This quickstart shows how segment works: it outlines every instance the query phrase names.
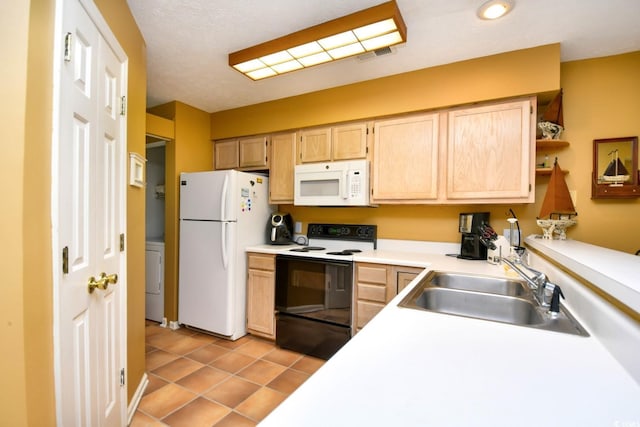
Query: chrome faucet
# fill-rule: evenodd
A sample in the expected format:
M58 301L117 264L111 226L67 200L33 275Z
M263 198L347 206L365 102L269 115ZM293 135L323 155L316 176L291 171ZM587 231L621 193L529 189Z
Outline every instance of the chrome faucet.
M511 260L507 257L502 257L501 260L519 274L527 283L534 292L534 296L539 304L543 307L549 306L549 304L546 300L545 295L545 289L553 290L557 285L550 283L545 274L532 268L524 263L520 254L514 251L515 254ZM523 269L534 275L533 277L526 273Z

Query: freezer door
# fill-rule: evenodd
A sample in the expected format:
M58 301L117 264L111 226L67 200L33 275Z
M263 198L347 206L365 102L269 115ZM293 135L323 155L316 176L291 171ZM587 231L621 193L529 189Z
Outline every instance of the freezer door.
M235 239L236 223L180 220L179 284L179 296L178 317L179 323L227 336L233 335L235 331L234 317L237 304L245 304L235 300L234 285L236 281L235 272Z
M182 173L180 177L180 219L224 221L236 221L236 205L235 200L239 197L235 194L237 171L212 171L208 172Z

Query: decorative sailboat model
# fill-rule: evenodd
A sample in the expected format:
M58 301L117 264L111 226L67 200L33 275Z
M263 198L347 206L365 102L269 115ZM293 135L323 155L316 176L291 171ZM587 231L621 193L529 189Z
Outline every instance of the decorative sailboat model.
M600 182L608 183L612 187L621 187L624 182L628 181L630 177L629 173L619 158L618 149L615 149L609 153L611 160L604 173L600 178Z
M561 134L564 130L562 99L563 94L561 89L560 91L548 106L542 117L542 119L538 124L538 126L541 130L543 135L543 139L559 139Z
M543 229L543 239L553 239L553 233L557 234L559 240L566 240L566 228L576 224L575 217L577 214L561 169L556 157L548 186L537 223Z

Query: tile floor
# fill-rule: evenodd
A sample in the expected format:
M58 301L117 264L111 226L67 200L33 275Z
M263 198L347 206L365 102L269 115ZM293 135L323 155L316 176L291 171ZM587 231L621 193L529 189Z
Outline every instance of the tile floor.
M181 426L196 427L255 426L324 363L323 360L278 348L273 342L250 336L246 336L234 342L218 338L187 329L172 330L160 327L156 322L146 321L146 365L149 383L131 423L132 427L151 426Z

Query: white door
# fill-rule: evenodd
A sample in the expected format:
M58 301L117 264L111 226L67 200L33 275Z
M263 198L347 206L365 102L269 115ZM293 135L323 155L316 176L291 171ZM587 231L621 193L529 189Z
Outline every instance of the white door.
M121 241L126 226L125 175L126 123L120 105L126 90L126 57L92 2L80 0L58 0L56 7L56 23L54 57L54 128L52 150L52 203L54 294L54 338L57 421L60 426L120 426L125 424L126 406L126 387L123 380L126 363L125 251Z

